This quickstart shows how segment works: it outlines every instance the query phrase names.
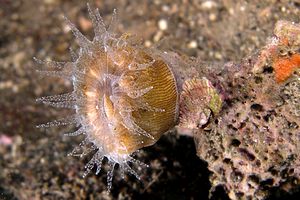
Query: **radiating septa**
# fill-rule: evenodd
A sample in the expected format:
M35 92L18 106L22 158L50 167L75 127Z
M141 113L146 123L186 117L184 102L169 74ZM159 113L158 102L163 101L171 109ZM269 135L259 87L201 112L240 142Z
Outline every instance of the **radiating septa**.
M178 127L180 128L195 129L200 128L206 125L213 116L218 114L221 110L222 104L222 100L221 96L211 83L207 78L203 77L204 78L195 78L186 80L183 85L183 90L180 95L180 102L179 106L180 110L179 124Z

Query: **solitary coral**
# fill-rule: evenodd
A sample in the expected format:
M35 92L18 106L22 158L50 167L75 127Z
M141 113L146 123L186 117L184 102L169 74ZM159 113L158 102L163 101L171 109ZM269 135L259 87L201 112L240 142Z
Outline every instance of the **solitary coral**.
M102 160L106 157L110 166L108 174L108 186L110 190L113 171L115 164L119 164L121 172L128 171L138 178L138 174L131 168L128 162L138 165L143 164L129 156L140 148L154 144L163 134L174 126L178 115L178 94L176 81L169 66L155 49L145 50L130 41L128 35L116 36L113 29L116 24L116 12L114 12L110 26L106 29L98 10L92 11L88 4L89 15L94 27L95 36L93 41L88 40L70 21L66 19L80 47L78 56L72 53L73 61L64 63L37 61L42 64L61 69L60 71L41 71L48 75L56 75L68 78L72 81L74 89L71 93L39 98L38 101L51 105L61 107L69 107L75 109L76 114L71 118L40 125L40 127L45 127L70 123L75 123L79 125L79 129L68 135L76 135L85 134L86 140L81 144L92 143L90 150L96 150L95 154L86 167L85 176L96 164L98 173L100 172Z

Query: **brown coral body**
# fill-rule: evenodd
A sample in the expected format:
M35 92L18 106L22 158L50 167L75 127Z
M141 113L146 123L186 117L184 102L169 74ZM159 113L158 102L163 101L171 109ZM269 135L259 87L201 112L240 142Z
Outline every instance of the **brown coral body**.
M90 135L108 151L116 151L119 153L129 154L145 146L151 145L157 141L163 133L167 131L175 125L177 118L177 86L173 75L167 64L158 58L154 58L140 49L133 49L128 47L125 49L119 49L111 55L105 52L99 52L95 59L83 56L79 61L80 65L85 65L87 71L77 86L83 89L88 102L78 111L87 117L88 124L92 124L95 129ZM99 103L102 99L103 112L108 121L101 121L101 112ZM106 122L110 124L114 133L112 136L105 132L107 126ZM140 69L134 69L141 66L135 66L138 62L148 67ZM133 120L134 126L129 125L125 120ZM110 56L119 56L117 61ZM104 80L104 84L98 84Z

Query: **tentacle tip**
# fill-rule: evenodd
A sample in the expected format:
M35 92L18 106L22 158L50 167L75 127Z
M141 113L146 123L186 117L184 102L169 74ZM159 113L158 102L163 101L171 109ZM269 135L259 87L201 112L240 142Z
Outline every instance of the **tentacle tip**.
M38 62L40 60L36 57L32 57L32 58L34 62Z
M100 171L99 169L99 171L97 170L95 174L98 175L99 175Z
M89 174L85 173L81 176L83 179L87 177L87 175Z

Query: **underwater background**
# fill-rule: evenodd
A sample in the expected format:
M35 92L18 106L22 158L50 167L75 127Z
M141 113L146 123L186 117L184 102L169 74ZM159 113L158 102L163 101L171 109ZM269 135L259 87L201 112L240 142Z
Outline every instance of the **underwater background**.
M142 182L127 174L123 180L119 175L114 177L111 193L107 192L106 173L105 169L97 176L93 173L82 179L85 164L90 158L89 156L82 158L67 156L83 138L77 137L66 137L62 135L75 127L54 127L47 129L37 129L36 125L68 116L71 112L67 109L57 109L37 103L35 99L42 96L65 93L72 90L71 82L52 77L44 77L37 73L38 65L33 61L33 57L63 61L70 60L69 48L77 48L73 36L62 16L67 16L87 37L92 38L93 32L85 1L59 0L0 0L0 167L0 199L8 200L13 199L159 199L208 199L211 186L209 180L210 173L205 162L199 159L196 153L194 140L186 136L180 136L174 133L163 136L155 145L141 149L136 156L151 167L142 172ZM275 24L278 20L288 20L300 23L300 1L266 1L241 1L227 0L211 1L189 0L175 0L133 1L127 0L113 1L95 0L90 2L92 6L98 8L105 21L109 22L113 9L117 9L119 20L118 31L136 34L142 40L142 44L149 48L159 42L164 47L213 63L237 62L248 55L254 54L264 46L268 37L272 35ZM274 187L268 199L295 199L299 193L289 194ZM229 199L222 187L212 193L212 199Z

